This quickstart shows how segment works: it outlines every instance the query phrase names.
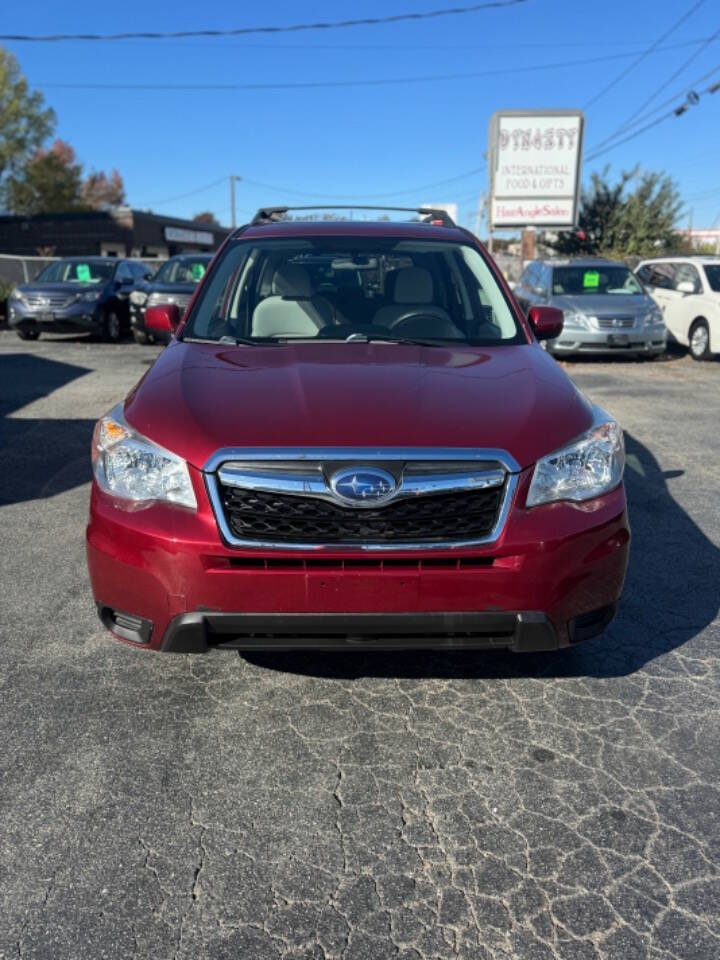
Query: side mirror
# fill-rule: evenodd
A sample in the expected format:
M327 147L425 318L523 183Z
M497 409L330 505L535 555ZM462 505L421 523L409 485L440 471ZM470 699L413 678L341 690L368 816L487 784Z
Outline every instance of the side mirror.
M678 283L676 287L677 291L683 294L695 294L695 285L692 281L686 280Z
M145 314L145 327L152 332L174 334L180 322L180 313L176 304L162 304L157 306L147 307Z
M528 313L528 319L531 327L535 335L538 340L545 340L554 339L562 333L564 319L563 312L557 308L544 306L542 307L532 307Z

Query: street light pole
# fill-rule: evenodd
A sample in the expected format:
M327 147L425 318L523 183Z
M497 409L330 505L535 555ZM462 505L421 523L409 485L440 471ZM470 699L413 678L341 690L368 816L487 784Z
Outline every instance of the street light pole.
M230 187L231 211L231 224L234 229L236 226L236 216L235 193L235 181L240 181L242 178L236 175L229 175Z

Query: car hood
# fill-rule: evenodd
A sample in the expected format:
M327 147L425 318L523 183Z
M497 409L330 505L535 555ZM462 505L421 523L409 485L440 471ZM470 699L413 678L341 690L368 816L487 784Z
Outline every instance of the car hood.
M184 283L160 283L150 282L148 288L148 292L153 293L161 293L190 294L194 293L197 288L197 284L193 283L186 284Z
M76 293L83 293L89 290L104 290L106 285L102 283L55 282L42 283L44 282L34 283L30 283L18 285L18 289L24 293L30 293L38 295L57 293L71 294Z
M587 294L575 296L567 295L563 296L555 295L551 301L552 306L570 312L578 312L592 316L642 315L656 307L655 303L647 294L628 295L616 294L594 295Z
M125 401L125 417L136 430L200 468L219 448L238 447L352 446L365 447L471 447L505 449L523 468L581 434L592 424L592 407L553 359L536 344L487 348L434 348L388 343L307 343L251 347L172 342Z

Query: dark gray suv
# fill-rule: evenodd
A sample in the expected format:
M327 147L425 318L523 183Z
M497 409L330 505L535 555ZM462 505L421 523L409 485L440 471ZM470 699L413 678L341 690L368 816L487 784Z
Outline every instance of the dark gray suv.
M662 314L655 303L625 264L598 258L567 260L536 260L529 264L513 291L525 313L533 306L551 306L561 309L564 315L563 331L559 337L547 342L547 348L553 355L623 353L652 356L665 352L667 333Z
M151 275L149 268L142 262L108 257L62 258L50 264L31 282L15 287L8 298L8 322L22 340L36 340L43 331L57 333L84 332L98 334L108 340L117 340L129 326L129 296L135 285Z

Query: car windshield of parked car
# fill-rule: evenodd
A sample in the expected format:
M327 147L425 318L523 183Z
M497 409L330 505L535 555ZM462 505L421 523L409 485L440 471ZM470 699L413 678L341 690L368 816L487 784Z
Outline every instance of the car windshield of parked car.
M185 258L178 260L170 260L162 266L154 278L154 282L170 284L197 284L203 276L212 257Z
M106 283L112 276L114 264L108 262L88 260L84 261L70 260L59 260L46 267L36 278L35 282L76 283L90 283L99 284Z
M587 266L563 266L553 268L552 287L553 295L564 296L603 295L643 295L644 291L641 285L629 269L621 265L600 265Z
M720 264L710 264L712 265L705 264L704 268L708 283L711 289L715 292L720 292Z
M191 339L258 341L300 339L349 340L354 339L446 341L486 345L528 342L510 307L481 253L470 245L442 241L368 237L323 237L310 239L283 238L239 241L229 246L192 311L182 338Z

